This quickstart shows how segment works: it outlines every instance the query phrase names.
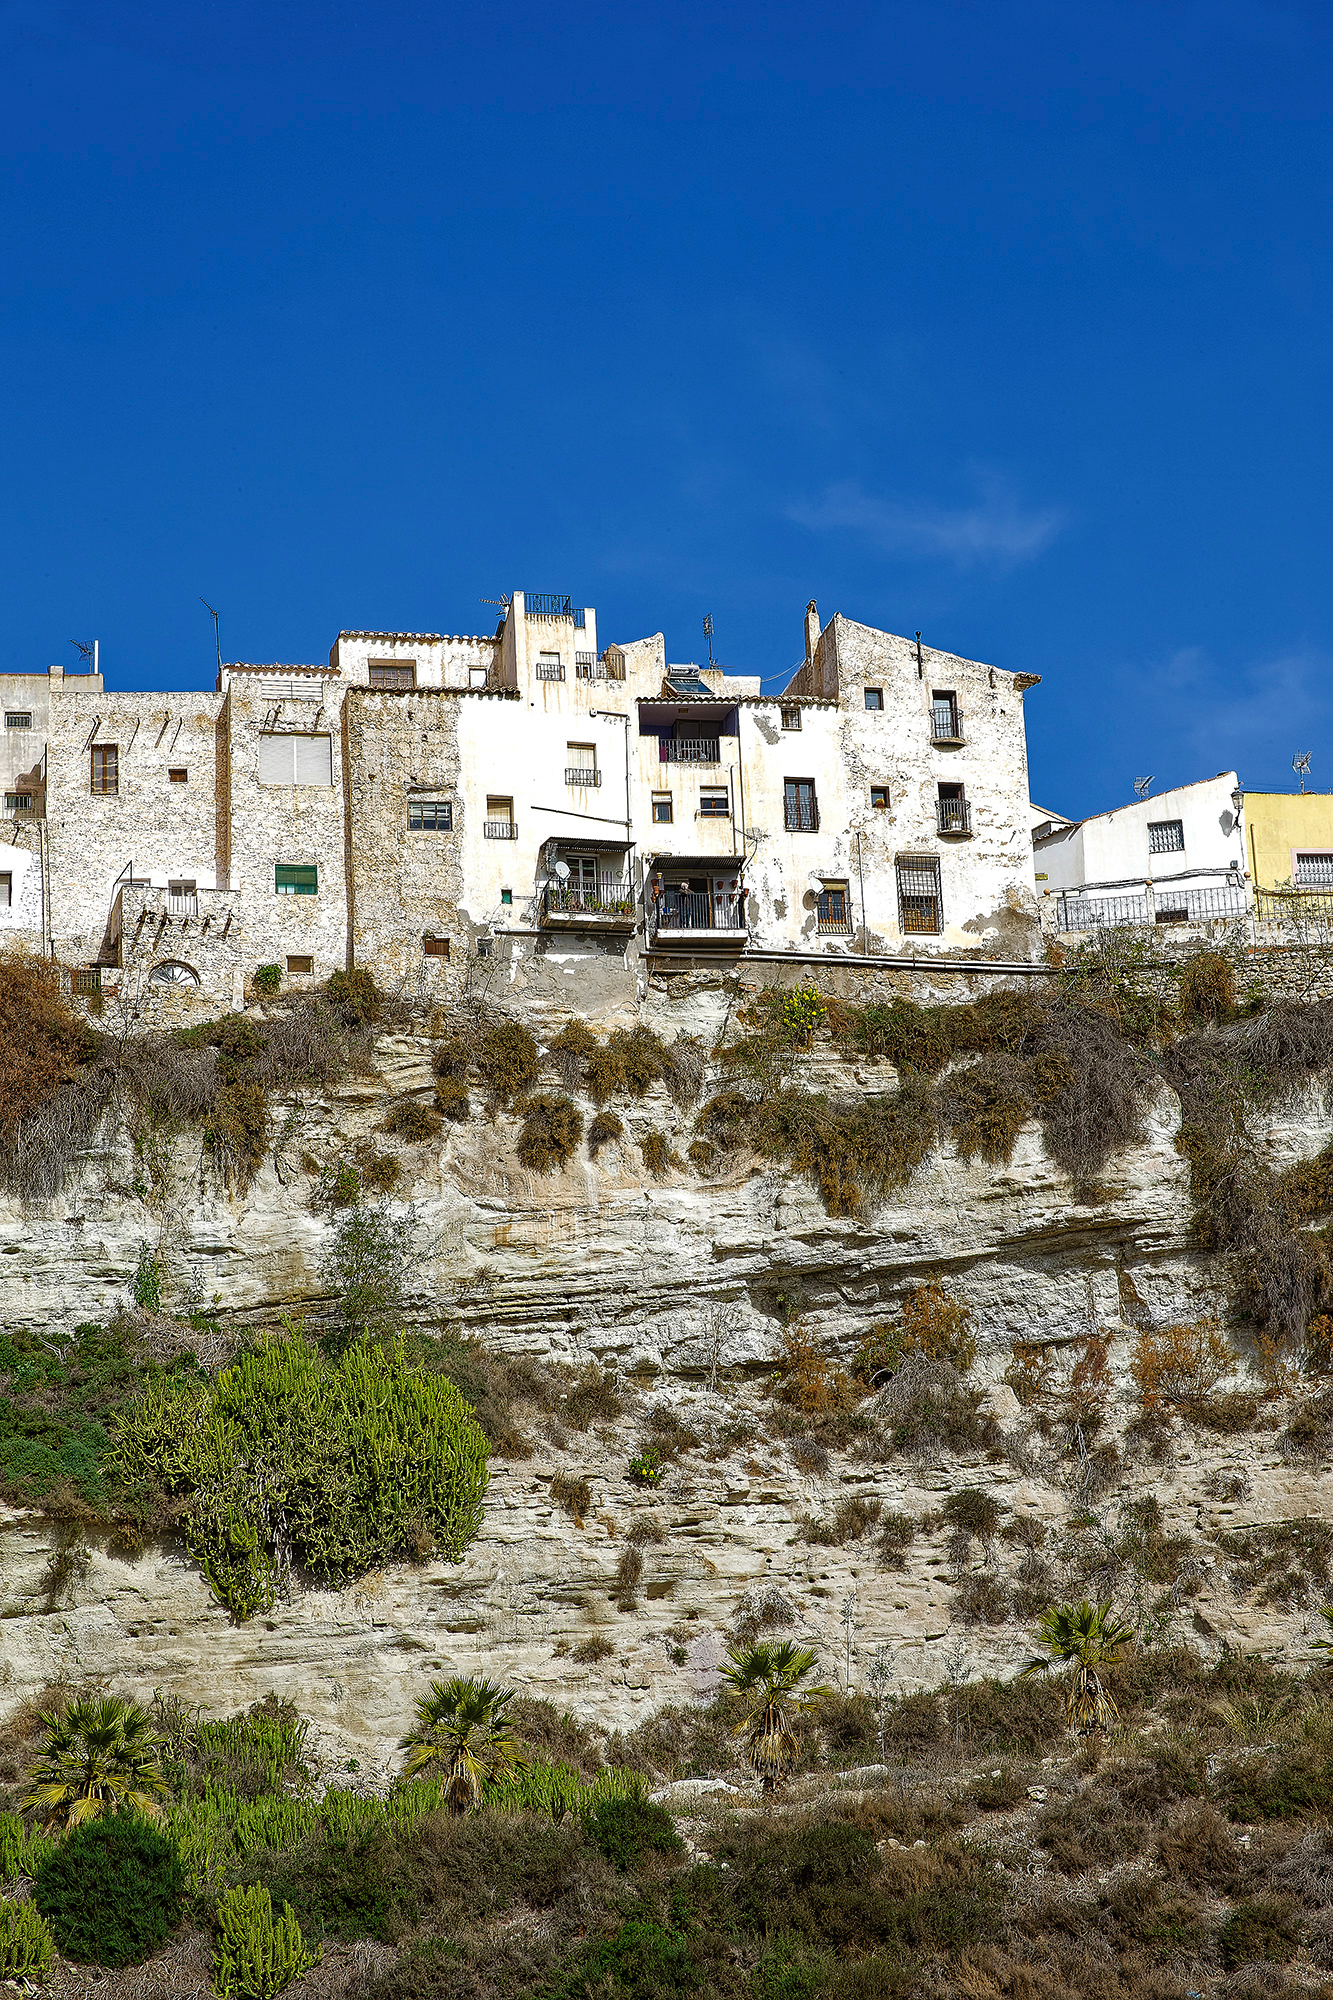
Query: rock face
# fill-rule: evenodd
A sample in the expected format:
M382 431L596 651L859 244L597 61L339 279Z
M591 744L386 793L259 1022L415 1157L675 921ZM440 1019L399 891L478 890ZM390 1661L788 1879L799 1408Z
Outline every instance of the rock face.
M743 1604L821 1648L825 1675L862 1684L876 1650L899 1691L955 1673L1013 1669L1029 1655L1030 1618L1009 1617L1023 1549L999 1540L962 1550L936 1517L949 1492L981 1486L1006 1512L1047 1524L1051 1580L1071 1588L1088 1575L1089 1538L1111 1537L1128 1501L1155 1495L1168 1533L1189 1543L1172 1574L1147 1585L1158 1624L1204 1646L1301 1647L1319 1596L1315 1584L1266 1607L1234 1585L1216 1536L1231 1525L1308 1519L1327 1507L1321 1469L1284 1458L1278 1412L1235 1437L1176 1431L1165 1464L1136 1458L1124 1437L1130 1315L1190 1321L1221 1306L1219 1268L1189 1248L1187 1169L1172 1147L1179 1109L1165 1090L1149 1109L1142 1144L1111 1162L1099 1207L1079 1207L1030 1126L1005 1169L939 1152L900 1195L867 1219L831 1220L805 1183L746 1159L713 1180L672 1165L659 1180L643 1169L638 1142L657 1129L683 1154L690 1120L658 1093L624 1109L625 1137L555 1176L532 1176L513 1159L514 1121L474 1118L420 1147L401 1146L379 1130L388 1103L430 1090L429 1041L406 1034L381 1041L377 1073L291 1109L268 1162L245 1198L231 1198L200 1168L198 1141L179 1140L150 1185L125 1134L107 1131L78 1181L45 1213L0 1212L0 1324L34 1327L52 1340L123 1305L142 1242L161 1245L177 1304L191 1288L245 1326L328 1305L319 1266L331 1223L310 1205L315 1174L368 1140L401 1160L398 1194L414 1201L426 1255L413 1312L423 1326L459 1326L495 1349L614 1368L630 1405L618 1422L581 1434L534 1416L532 1458L494 1461L484 1529L462 1563L392 1567L344 1591L301 1592L245 1625L233 1624L178 1546L125 1559L94 1544L84 1566L53 1568L54 1531L36 1516L0 1515L0 1714L57 1678L97 1678L144 1695L160 1685L220 1713L277 1689L325 1729L332 1753L385 1769L426 1679L447 1672L486 1672L612 1726L628 1727L663 1703L707 1692ZM938 1275L973 1307L980 1348L975 1374L1004 1443L971 1458L833 1455L826 1472L806 1473L774 1432L768 1374L782 1317L798 1313L828 1351L845 1356L913 1282ZM1090 1501L1060 1438L1043 1438L1001 1377L1015 1340L1068 1344L1099 1326L1112 1334L1113 1393L1100 1441L1119 1441L1124 1466L1110 1490ZM809 1541L807 1520L828 1521L850 1497L926 1522L895 1571L877 1557L873 1530L840 1546ZM652 1493L634 1487L626 1469L653 1405L667 1405L700 1436ZM1315 1153L1330 1137L1327 1110L1313 1097L1276 1116L1265 1137L1276 1164ZM996 1584L995 1623L964 1622L967 1577ZM581 1527L551 1497L558 1472L590 1481ZM637 1523L644 1573L628 1596L615 1574ZM849 1073L811 1061L810 1083L847 1090ZM893 1071L865 1065L856 1080L865 1091L891 1087ZM664 1034L696 1021L653 1020Z

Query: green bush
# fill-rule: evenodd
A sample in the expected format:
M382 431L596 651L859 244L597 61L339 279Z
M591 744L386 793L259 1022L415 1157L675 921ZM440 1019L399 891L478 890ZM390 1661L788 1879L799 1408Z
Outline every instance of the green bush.
M348 1027L364 1027L376 1020L380 998L373 975L365 968L335 971L326 983L325 992L328 1000Z
M1234 1906L1219 1934L1218 1945L1223 1965L1229 1969L1256 1961L1287 1963L1299 1948L1301 1932L1298 1916L1289 1902L1267 1897L1241 1901Z
M453 1122L464 1122L469 1118L471 1105L470 1095L466 1085L459 1077L443 1075L437 1083L435 1091L435 1103L438 1111Z
M162 1309L161 1286L161 1267L157 1257L145 1242L140 1247L138 1262L131 1289L135 1304L145 1311L160 1313Z
M789 1040L802 1047L808 1047L827 1019L828 1009L818 989L813 986L804 986L783 996L780 1016L783 1030Z
M257 968L253 977L253 986L256 992L271 996L280 990L282 974L280 966L275 963L262 964Z
M41 1913L32 1902L0 1901L0 1979L43 1982L51 1967L55 1948L51 1930Z
M613 1935L590 1944L580 1952L571 1971L548 1989L549 2000L587 2000L591 1994L616 1996L616 2000L670 2000L699 1992L703 1978L685 1937L650 1919L637 1917L626 1920Z
M33 1875L54 1846L54 1842L39 1832L25 1828L24 1820L16 1813L4 1812L0 1814L0 1886L6 1885L25 1875Z
M58 1948L66 1957L115 1969L144 1961L165 1939L184 1914L185 1878L176 1844L145 1819L123 1812L82 1823L71 1830L41 1865L34 1880L33 1901L50 1926Z
M419 1101L407 1099L392 1107L384 1122L384 1129L390 1134L401 1138L410 1143L419 1143L434 1137L441 1129L440 1117Z
M333 1363L302 1337L261 1340L211 1382L171 1378L150 1387L117 1421L116 1462L127 1487L163 1492L183 1508L185 1540L219 1600L241 1620L273 1604L284 1561L293 1559L322 1581L339 1584L383 1562L435 1549L457 1561L480 1526L487 1475L487 1444L469 1406L446 1378L409 1363L402 1340L380 1346L358 1341Z
M213 1986L219 2000L271 2000L314 1964L316 1958L306 1950L302 1934L290 1904L285 1902L282 1913L275 1921L270 1891L260 1883L249 1887L235 1886L220 1897L217 1909L217 1942L213 1965Z

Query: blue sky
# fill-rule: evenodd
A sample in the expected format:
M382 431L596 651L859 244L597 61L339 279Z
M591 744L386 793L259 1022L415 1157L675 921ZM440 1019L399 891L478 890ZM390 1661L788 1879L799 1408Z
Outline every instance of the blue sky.
M200 594L220 608L225 657L321 660L339 628L488 630L487 598L521 586L597 604L604 639L665 629L671 658L697 658L711 611L718 655L741 670L779 676L798 660L805 601L1045 678L1027 698L1033 794L1073 814L1235 765L1249 787L1292 787L1292 752L1313 750L1313 782L1333 789L1329 234L1333 13L1297 4L978 4L427 7L265 0L177 5L0 0L5 190L0 216L4 610L0 671L40 668L96 634L108 676L123 687L212 685L212 630Z

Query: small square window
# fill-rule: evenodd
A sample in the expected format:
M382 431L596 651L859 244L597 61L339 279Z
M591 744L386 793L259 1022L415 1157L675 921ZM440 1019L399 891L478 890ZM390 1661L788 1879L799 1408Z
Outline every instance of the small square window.
M12 902L12 871L0 872L0 909L10 909Z
M369 661L368 666L368 682L371 690L390 691L414 691L416 666L414 661Z
M493 955L493 940L489 937L478 937L476 944L476 954L479 959L490 959Z
M655 793L652 799L652 818L655 823L664 824L670 824L673 818L672 797L670 793Z
M91 789L94 795L114 795L118 793L118 746L94 744L91 749Z
M817 927L819 932L825 934L847 934L851 928L848 912L848 888L846 883L827 883L817 897Z
M188 771L186 767L170 767L168 772L169 782L173 784L183 785L188 782Z
M502 906L512 906L513 898L513 894L511 889L506 888L501 890L501 902Z
M408 798L408 831L452 831L452 801L438 799Z
M289 975L306 975L313 974L314 968L313 955L289 954L286 959L286 968Z
M729 817L729 792L725 789L700 791L700 817Z
M870 790L870 803L873 810L888 810L890 805L890 797L888 785L871 785Z
M34 795L30 793L8 792L4 796L4 809L7 813L28 812L33 811Z
M469 689L484 689L487 684L487 669L483 667L469 667Z
M781 728L785 731L800 731L802 726L802 713L799 706L789 706L785 705L780 708Z
M281 895L315 895L318 891L318 868L313 865L299 865L275 864L275 891Z
M864 706L867 711L883 711L883 694L881 689L866 687L864 691Z
M450 954L450 940L446 937L425 936L423 940L423 956L448 961Z
M1182 820L1172 820L1167 822L1148 823L1149 847L1151 853L1183 851L1185 846Z
M6 711L5 716L5 729L13 730L32 729L32 712L24 712Z

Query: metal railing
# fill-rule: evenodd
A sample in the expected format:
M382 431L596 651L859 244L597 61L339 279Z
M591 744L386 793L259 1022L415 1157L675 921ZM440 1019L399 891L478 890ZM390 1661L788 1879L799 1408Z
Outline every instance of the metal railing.
M1255 888L1256 918L1267 923L1289 923L1316 922L1326 925L1333 921L1333 892L1309 889L1274 890Z
M536 665L535 674L536 679L544 681L563 681L566 677L563 661L555 660L539 659Z
M548 884L543 891L542 912L544 916L586 916L633 921L634 905L630 885L622 879L599 878L595 885Z
M937 817L938 831L942 834L971 835L970 801L954 799L938 799L937 804Z
M963 738L963 712L956 702L931 702L931 741L935 743L961 742Z
M853 931L853 925L849 918L842 919L822 918L817 920L817 931L819 935L850 935Z
M1139 895L1106 897L1061 891L1057 897L1059 930L1068 931L1088 931L1122 925L1144 925L1204 922L1231 919L1243 916L1247 907L1240 887L1177 889L1165 885Z
M176 890L168 889L165 897L166 907L169 914L183 916L198 916L198 899L196 890Z
M651 904L650 932L713 931L736 933L745 931L742 896L737 892L700 892L672 891L665 893Z
M808 798L784 799L784 820L786 831L818 831L820 822L817 799Z
M680 739L663 737L659 739L659 760L664 763L720 764L720 739Z
M576 678L587 680L606 680L623 681L626 677L624 655L609 648L600 657L592 653L580 652L575 655Z
M513 819L486 819L482 825L485 839L504 840L515 839L517 835L517 825Z
M601 770L592 766L565 767L565 781L567 786L576 787L599 787L601 782Z
M72 968L70 972L70 989L72 994L79 996L89 996L100 993L102 989L102 969L98 966L82 968Z
M550 593L525 593L525 611L528 616L544 618L572 618L576 629L583 629L585 622L585 609L572 607L572 598L568 594Z

